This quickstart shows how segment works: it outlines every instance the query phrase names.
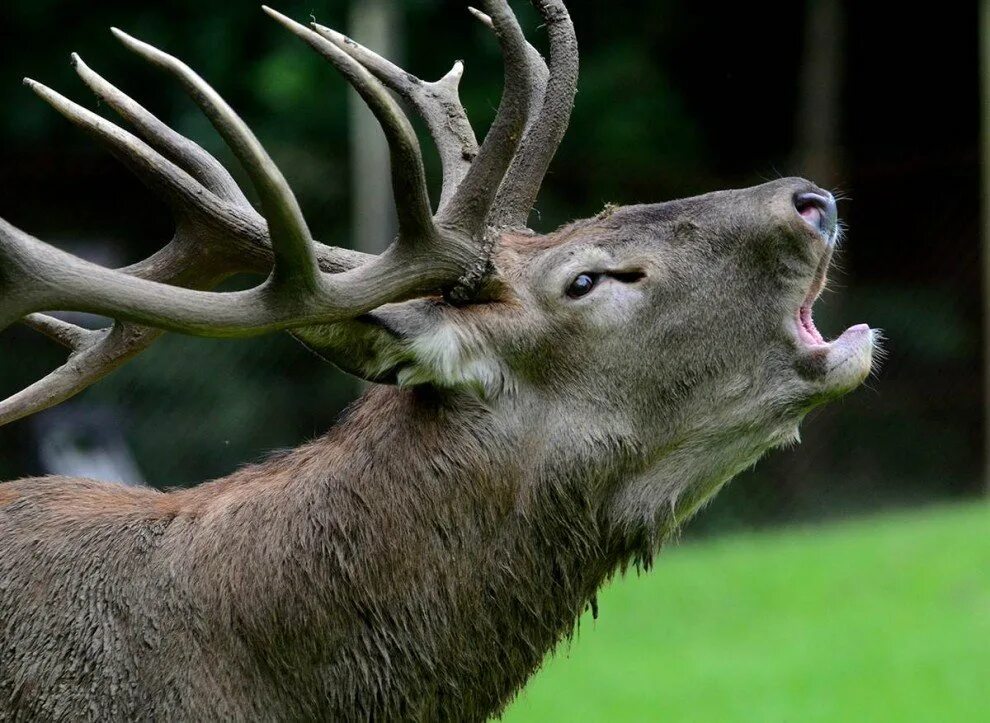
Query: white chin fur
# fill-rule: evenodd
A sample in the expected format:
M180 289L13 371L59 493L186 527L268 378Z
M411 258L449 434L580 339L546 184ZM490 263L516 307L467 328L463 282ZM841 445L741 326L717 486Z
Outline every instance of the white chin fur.
M876 338L876 332L863 323L849 328L829 345L826 374L824 382L828 390L841 393L852 390L863 382L871 371Z
M442 324L430 332L417 337L410 345L410 351L415 362L401 370L398 375L398 383L402 386L411 386L428 382L450 388L464 387L473 389L488 399L512 389L511 377L503 363L477 335L451 324Z

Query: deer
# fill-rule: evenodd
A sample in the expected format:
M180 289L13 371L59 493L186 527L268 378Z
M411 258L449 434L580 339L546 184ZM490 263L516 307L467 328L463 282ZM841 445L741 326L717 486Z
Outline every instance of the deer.
M0 483L0 719L481 720L500 715L614 576L651 565L666 543L726 482L771 449L794 442L806 413L857 388L871 372L879 333L860 323L828 342L811 319L840 236L835 198L808 180L791 178L669 202L616 206L543 235L528 228L529 215L572 112L579 74L574 26L562 0L532 0L549 37L546 57L528 43L507 0L484 0L473 14L494 33L505 65L503 95L480 144L457 94L463 62L435 82L423 81L340 33L314 22L306 27L267 7L264 11L332 64L369 105L387 138L399 233L383 254L369 255L315 241L287 181L257 138L219 94L181 60L114 28L124 47L180 83L213 124L245 171L259 202L257 211L221 163L72 55L78 76L129 131L31 79L24 82L50 106L103 144L168 205L175 216L174 236L152 256L125 268L108 269L59 250L0 219L0 329L23 323L69 350L66 365L0 403L0 423L7 424L68 399L143 352L164 332L232 339L286 330L320 357L369 383L363 394L325 436L195 487L170 491L54 476ZM421 149L408 110L423 122L441 157L442 188L435 203L428 192ZM86 329L52 315L60 311L92 312L113 320L105 329ZM245 291L215 291L222 280L247 271L260 280Z

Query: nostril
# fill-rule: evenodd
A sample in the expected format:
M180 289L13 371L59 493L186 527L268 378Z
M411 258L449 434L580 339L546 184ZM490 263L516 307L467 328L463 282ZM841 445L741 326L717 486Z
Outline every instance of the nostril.
M825 194L813 192L803 192L794 195L794 206L802 218L817 230L830 235L835 228L837 221L837 210L835 201L831 194Z

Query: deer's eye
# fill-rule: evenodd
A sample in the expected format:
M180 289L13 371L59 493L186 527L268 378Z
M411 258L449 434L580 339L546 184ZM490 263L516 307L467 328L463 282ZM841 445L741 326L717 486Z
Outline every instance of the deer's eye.
M571 298L578 298L583 296L590 292L594 287L598 280L599 274L582 273L573 280L567 289L567 296Z

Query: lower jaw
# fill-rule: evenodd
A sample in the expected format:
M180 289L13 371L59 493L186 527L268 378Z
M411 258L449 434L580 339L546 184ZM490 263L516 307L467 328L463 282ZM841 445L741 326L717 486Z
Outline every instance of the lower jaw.
M823 385L829 392L840 394L850 391L861 384L869 374L872 368L875 343L873 330L867 324L857 324L845 330L839 337L819 348L825 351Z

